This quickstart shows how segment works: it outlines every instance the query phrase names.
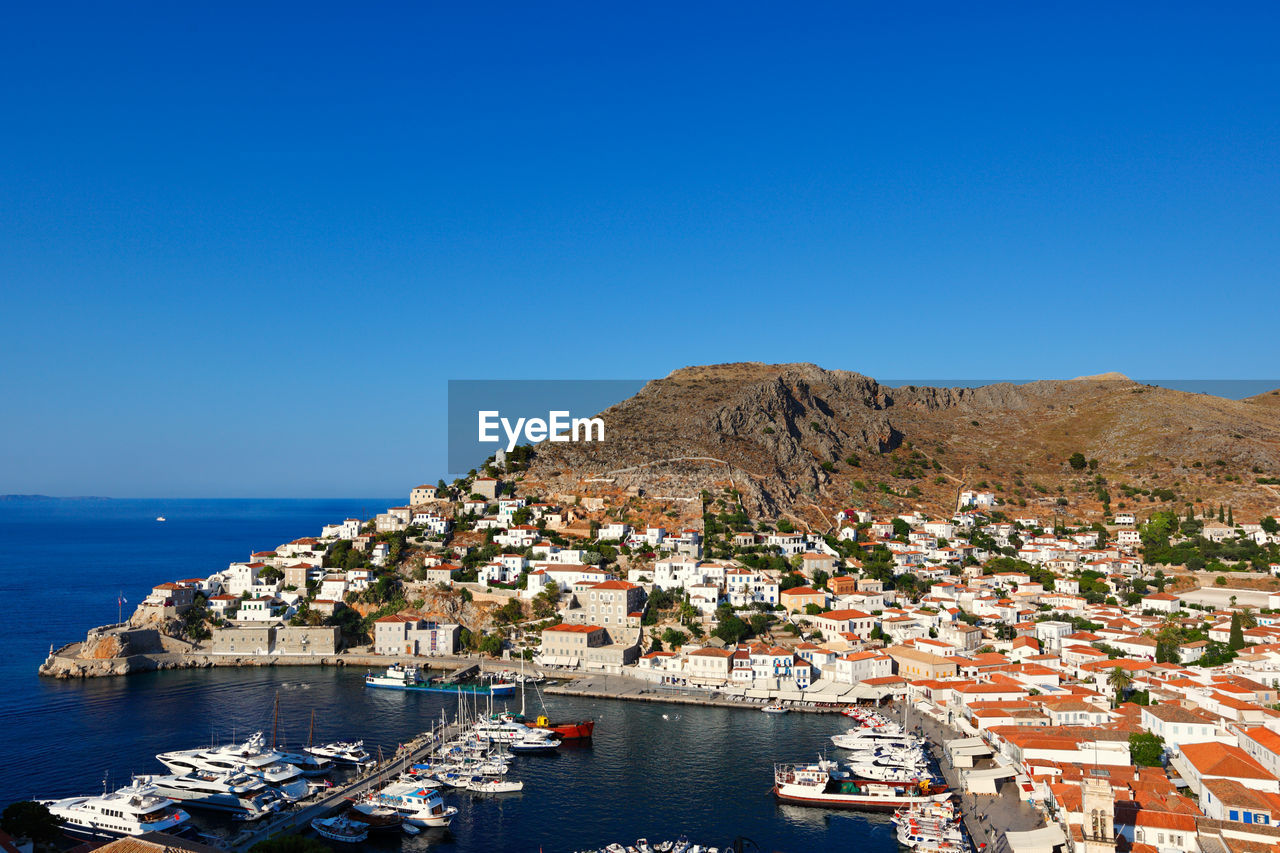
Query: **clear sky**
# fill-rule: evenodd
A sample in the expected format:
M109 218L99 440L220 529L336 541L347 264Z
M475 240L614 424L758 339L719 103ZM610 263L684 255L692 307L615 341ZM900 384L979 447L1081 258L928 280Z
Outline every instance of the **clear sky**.
M1280 375L1276 328L1280 233L1280 57L1275 4L1148 3L820 4L109 3L9 4L0 49L0 491L129 496L349 496L394 494L444 473L445 379L657 377L685 364L744 360L807 361L884 377L1067 377L1116 369L1137 377L1252 378Z

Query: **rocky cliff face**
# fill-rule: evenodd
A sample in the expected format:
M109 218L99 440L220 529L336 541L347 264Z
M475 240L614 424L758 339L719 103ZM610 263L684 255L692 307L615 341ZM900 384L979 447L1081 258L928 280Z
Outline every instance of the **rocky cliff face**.
M729 485L741 491L747 511L764 516L792 514L806 505L821 510L851 503L883 508L914 506L950 513L960 488L982 481L997 482L1015 505L1069 495L1083 511L1095 490L1065 463L1074 451L1099 461L1109 482L1151 481L1175 490L1180 501L1226 501L1262 512L1280 500L1252 483L1260 471L1280 475L1280 423L1273 406L1171 391L1117 377L993 385L970 389L885 386L866 376L804 364L770 365L749 363L687 368L647 384L637 395L602 413L608 430L605 443L542 444L527 478L554 491L584 493L583 481L597 481L633 493L670 498Z

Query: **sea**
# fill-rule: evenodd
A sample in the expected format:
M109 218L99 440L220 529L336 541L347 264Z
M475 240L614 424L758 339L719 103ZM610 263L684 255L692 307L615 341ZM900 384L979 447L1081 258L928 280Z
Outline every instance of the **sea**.
M314 740L359 739L387 755L457 706L449 695L365 689L362 669L326 667L230 668L170 671L76 681L39 679L36 670L50 650L129 613L157 582L210 574L256 551L319 532L322 524L353 516L368 517L397 499L313 500L136 500L0 498L0 607L4 653L0 660L0 807L14 800L94 793L129 783L131 775L166 772L154 756L162 751L231 742L276 725L277 743L297 747ZM724 849L741 836L745 848L766 851L857 850L861 853L888 853L898 848L890 825L884 817L777 804L770 794L773 762L811 760L830 748L829 736L846 728L840 715L766 715L756 710L544 696L533 690L524 697L529 710L561 719L594 718L597 733L589 745L565 747L553 755L514 758L511 775L526 782L521 793L483 796L447 791L444 799L460 811L450 828L410 837L372 838L367 847L390 849L482 852L577 851L683 836ZM216 834L230 829L211 820L205 828Z

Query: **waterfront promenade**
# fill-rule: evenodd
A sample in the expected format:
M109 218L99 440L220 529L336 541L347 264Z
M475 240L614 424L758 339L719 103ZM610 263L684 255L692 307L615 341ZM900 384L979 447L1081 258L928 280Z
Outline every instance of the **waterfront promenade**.
M986 853L1012 853L1005 838L1005 832L1021 832L1045 826L1044 815L1022 797L1016 783L1007 780L1000 785L996 796L970 794L964 791L961 771L950 763L944 746L948 741L967 736L954 728L908 704L896 700L888 705L895 719L903 720L906 728L916 730L927 739L929 749L946 779L951 790L957 793L963 816L965 827L975 844L987 844Z
M542 689L543 694L576 697L723 707L743 709L759 709L764 703L722 693L709 689L667 686L625 676L604 674L577 675L570 680ZM788 705L789 710L808 713L837 713L849 703L835 705L812 705L802 704Z

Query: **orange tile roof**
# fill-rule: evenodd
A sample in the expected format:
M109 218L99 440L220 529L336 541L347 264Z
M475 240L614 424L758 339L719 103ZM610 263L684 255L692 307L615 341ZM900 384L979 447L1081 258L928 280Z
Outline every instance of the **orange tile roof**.
M1215 742L1182 744L1181 749L1183 757L1194 766L1202 777L1222 777L1226 778L1272 780L1276 778L1254 759L1238 747Z

